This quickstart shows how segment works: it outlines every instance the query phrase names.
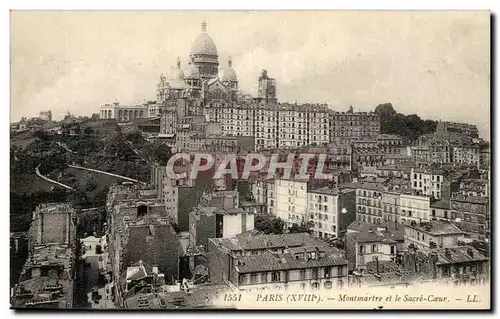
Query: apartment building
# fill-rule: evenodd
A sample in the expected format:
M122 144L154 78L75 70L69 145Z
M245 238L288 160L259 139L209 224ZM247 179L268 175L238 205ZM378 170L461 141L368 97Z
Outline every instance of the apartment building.
M29 234L29 249L39 246L52 245L56 244L60 245L73 246L75 245L76 227L76 211L70 204L64 203L45 203L37 206L32 216L32 220L28 234Z
M12 291L11 304L13 308L34 308L67 309L72 307L74 301L73 290L75 275L76 219L76 213L73 207L66 203L46 203L38 205L33 213L32 223L28 232L28 248L31 254L21 269L19 280Z
M426 196L417 195L401 193L400 198L401 223L406 225L413 221L417 223L424 221L430 221L430 198Z
M209 248L208 252L210 275L211 282L230 281L238 290L251 292L286 290L296 291L300 289L307 291L322 289L340 289L347 285L347 262L340 254L338 250L317 239L306 233L293 233L293 234L248 236L244 235L232 238L209 239Z
M404 269L418 273L427 275L432 279L442 284L446 284L469 289L476 285L482 285L487 283L490 271L487 258L481 254L478 250L470 246L457 246L455 247L419 250L415 249L410 250L403 255L403 261Z
M458 245L458 241L464 238L464 232L453 224L447 221L431 221L429 222L425 222L417 223L415 222L405 225L405 233L404 237L405 243L405 247L411 246L421 249L448 248L453 247Z
M356 191L352 189L340 189L336 188L323 187L308 191L308 220L314 222L314 235L320 238L339 238L342 233L346 231L348 225L356 219Z
M377 144L381 152L387 155L393 154L394 155L400 155L403 147L403 141L402 137L397 135L391 134L380 134L376 136L376 138Z
M347 144L352 140L358 139L373 138L380 134L380 119L378 115L372 112L354 112L351 106L348 112L330 112L330 142L335 142L339 144Z
M371 223L379 224L383 221L382 206L382 193L384 190L384 185L379 183L363 182L358 183L352 183L356 188L356 219L359 221Z
M467 237L478 240L484 240L490 236L490 209L489 198L485 197L471 196L456 196L451 198L451 218L461 230L465 232Z
M382 213L383 221L386 222L401 223L400 199L401 192L387 190L382 193L382 206L383 208Z
M443 122L444 126L447 132L456 132L473 138L477 138L479 135L478 129L476 125L464 123L450 122Z
M290 227L294 224L300 224L308 220L308 180L288 179L275 179L275 200L276 198L275 207L275 216L285 221L286 227Z
M423 195L431 197L438 200L443 198L443 189L447 190L445 184L447 182L443 173L439 170L422 169L416 168L412 168L410 176L411 185L411 189ZM450 194L448 189L448 193L445 197L449 198Z
M32 249L30 258L26 262L21 271L19 283L14 287L11 298L11 305L14 309L25 308L48 309L72 309L74 301L75 269L75 257L73 248L65 245L53 244L52 245L38 246Z
M277 210L276 185L276 181L275 179L271 179L265 181L267 192L266 191L267 205L267 213L270 214L277 216Z
M366 269L368 263L375 261L388 261L395 262L398 254L404 248L404 231L403 227L395 228L395 224L387 223L376 224L361 222L359 220L352 223L348 226L345 242L346 256L349 263L349 270L361 270Z
M461 142L454 145L452 145L452 154L454 163L469 164L473 165L479 169L481 163L480 152L480 144L476 143Z
M207 247L209 237L210 238L229 238L254 229L254 214L245 212L242 208L228 208L206 207L196 207L190 214L190 241L193 245Z

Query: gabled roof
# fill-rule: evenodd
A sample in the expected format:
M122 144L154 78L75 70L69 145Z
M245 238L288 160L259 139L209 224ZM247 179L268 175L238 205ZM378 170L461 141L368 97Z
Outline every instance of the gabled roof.
M409 225L405 225L405 227L416 229L423 232L436 236L450 235L459 234L465 233L459 228L453 224L449 222L445 221L432 221L426 223L418 224L418 223L413 226Z
M269 235L262 235L252 236L250 233L242 236L237 236L233 238L218 238L208 239L211 241L217 246L223 247L232 251L252 250L271 249L290 247L289 248L295 247L315 245L323 246L328 245L320 240L313 237L306 233L287 233L289 234Z
M239 259L239 264L235 267L237 272L241 273L262 272L295 269L304 269L335 266L347 266L347 260L334 254L327 254L323 257L312 259L296 258L294 254L290 253L287 253L280 255L273 254L269 252L266 252L260 255L244 257Z
M427 255L433 254L437 254L437 259L436 264L441 265L460 263L464 263L474 261L487 261L488 259L472 246L458 246L450 248L441 248L426 250L421 252Z

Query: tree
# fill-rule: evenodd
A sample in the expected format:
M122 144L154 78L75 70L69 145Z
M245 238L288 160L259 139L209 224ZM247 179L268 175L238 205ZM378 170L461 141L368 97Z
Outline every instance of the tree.
M84 134L87 135L92 135L94 132L94 130L89 126L84 129Z
M376 107L374 112L379 115L381 120L386 120L391 118L395 116L397 113L393 107L391 103L382 103L384 104L380 104Z
M391 103L384 103L378 105L375 109L375 113L379 115L381 126L381 134L394 134L402 136L407 141L414 141L424 134L433 133L436 129L438 121L428 120L422 120L417 114L406 115L399 113L397 113Z
M282 234L283 232L284 226L284 222L282 219L274 217L275 216L264 214L260 214L255 216L254 224L254 228L257 230L264 232L266 234Z
M168 161L172 155L171 149L168 145L164 144L160 144L156 149L156 161L161 165L165 165L169 162Z
M293 224L292 227L289 228L290 233L302 233L306 232L307 233L311 233L314 226L314 223L311 221L307 222L307 223L303 221L299 224Z

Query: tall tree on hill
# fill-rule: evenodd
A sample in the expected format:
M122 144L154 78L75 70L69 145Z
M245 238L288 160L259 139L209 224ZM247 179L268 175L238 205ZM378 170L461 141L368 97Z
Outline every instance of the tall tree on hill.
M381 134L394 134L402 136L406 141L410 142L414 141L424 134L434 133L437 125L437 121L429 120L422 120L417 114L406 115L399 113L398 114L390 102L377 105L374 112L380 116L381 128Z

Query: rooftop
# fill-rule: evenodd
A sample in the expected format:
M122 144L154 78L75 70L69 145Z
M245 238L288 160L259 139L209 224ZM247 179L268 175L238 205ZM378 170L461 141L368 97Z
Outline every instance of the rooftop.
M328 195L336 195L349 193L354 191L354 189L346 188L338 189L340 188L321 187L320 188L312 189L309 193L323 194Z
M336 254L332 254L328 251L322 250L311 250L295 248L293 252L288 252L279 255L271 252L266 252L260 255L244 257L238 260L238 265L235 267L237 272L241 273L262 272L295 269L302 269L323 267L336 266L347 266L347 260L341 257ZM308 258L309 253L313 252L317 252L315 258ZM321 252L326 253L321 256Z
M127 309L180 309L207 308L212 307L211 298L216 295L225 292L229 292L230 288L224 284L203 284L201 285L196 285L188 290L189 292L179 289L172 291L165 289L156 293L140 293L130 297L125 302Z
M372 287L377 286L381 286L403 284L407 284L415 280L419 275L413 272L387 272L378 274L374 273L367 273L360 276L353 277L353 285L356 280L358 285Z
M478 251L478 250L471 246L457 246L450 248L440 248L422 251L425 254L429 255L435 253L437 256L437 264L440 265L459 263L464 263L474 261L485 261L489 260Z
M446 235L459 234L463 234L463 231L452 223L445 221L433 221L425 223L416 223L414 226L410 225L404 225L406 227L414 229L436 236Z
M450 200L454 201L461 202L478 204L482 204L486 205L488 202L488 198L486 197L477 196L457 195Z
M70 204L66 203L44 203L37 206L36 209L37 212L50 213L65 213L69 211L74 211L73 207Z
M375 138L378 139L393 139L402 140L402 137L398 135L392 134L380 134Z
M327 244L320 240L313 237L307 233L286 233L288 234L270 235L257 235L247 234L241 235L231 238L213 238L208 240L211 241L216 245L223 247L232 251L254 250L269 249L282 248L289 247L287 248L306 246L327 246Z
M28 259L23 267L19 283L14 292L12 302L12 307L33 307L37 308L44 307L71 308L73 298L71 271L73 254L71 248L55 245L48 245L50 246L35 247L32 256ZM38 268L42 265L39 275L32 278L31 268Z
M126 269L126 280L138 280L149 276L152 275L153 269L151 266L141 260L138 261L131 266Z
M348 226L348 231L347 236L351 238L355 242L389 242L404 241L404 229L403 225L398 225L398 228L396 228L396 224L392 223L382 223L379 225L377 224L365 223L359 221L355 221Z
M442 200L436 201L429 206L432 208L436 208L449 210L451 208L451 204L450 200L440 199Z
M244 208L223 208L219 210L218 209L217 214L228 215L236 215L245 213L246 212L242 209Z

